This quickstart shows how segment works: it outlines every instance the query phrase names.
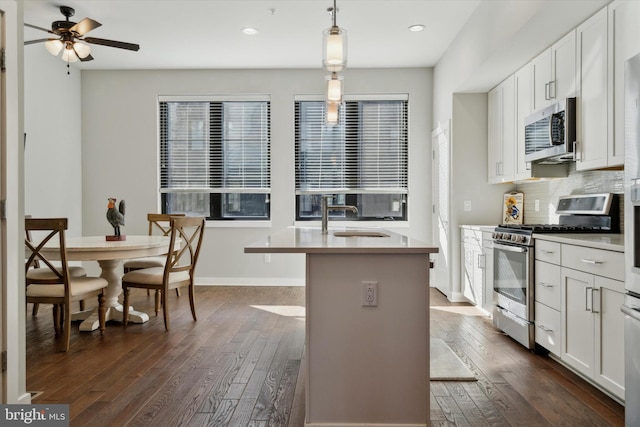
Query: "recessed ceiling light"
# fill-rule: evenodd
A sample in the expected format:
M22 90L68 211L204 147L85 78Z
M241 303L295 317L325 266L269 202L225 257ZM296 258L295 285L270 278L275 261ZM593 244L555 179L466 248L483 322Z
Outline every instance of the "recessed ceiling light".
M258 29L257 28L249 27L245 27L241 29L242 32L247 35L255 35L258 33Z
M418 32L424 30L425 26L426 25L421 24L417 24L415 25L411 25L409 28L410 31L414 32Z

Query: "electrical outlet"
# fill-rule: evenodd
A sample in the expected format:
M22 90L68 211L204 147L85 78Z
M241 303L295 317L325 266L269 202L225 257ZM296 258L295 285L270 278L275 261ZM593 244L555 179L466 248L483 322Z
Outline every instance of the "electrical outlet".
M464 203L463 210L466 211L470 211L472 210L471 205L471 200L465 200Z
M535 199L534 204L534 209L537 213L540 209L539 199Z
M271 254L267 253L265 254L264 255L264 263L270 263L271 261Z
M362 307L376 307L378 304L378 282L374 281L362 281Z

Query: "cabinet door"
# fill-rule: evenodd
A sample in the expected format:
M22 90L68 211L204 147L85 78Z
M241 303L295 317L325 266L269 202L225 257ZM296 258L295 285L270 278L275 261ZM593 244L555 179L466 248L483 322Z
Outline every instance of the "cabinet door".
M473 304L477 305L482 304L482 293L483 267L484 263L482 251L480 246L467 243L463 243L463 265L462 269L463 277L463 295Z
M625 61L640 51L640 10L640 1L614 1L609 6L609 50L610 56L609 63L610 67L609 74L612 78L610 84L610 101L613 106L613 142L610 142L608 155L609 159L609 166L622 165L624 161L624 71Z
M574 29L557 42L552 47L552 80L549 91L554 102L569 97L575 96L576 92L576 32Z
M491 237L491 233L483 232L483 240L482 251L484 259L484 274L482 283L483 289L483 299L482 306L487 312L491 313L493 309L493 287L494 277L493 254L493 241Z
M548 48L531 61L531 69L533 93L532 106L534 111L539 110L551 104L550 89L552 66L551 62L552 58L551 52L551 48Z
M597 350L595 356L595 381L620 398L624 400L624 314L619 310L624 301L624 283L622 282L596 276L595 281L596 294L594 300L594 311L596 322L595 336L596 340L595 346Z
M502 139L501 135L502 123L502 102L501 89L499 86L488 92L488 179L489 183L495 183L500 182L500 169L502 161Z
M525 133L524 122L525 118L533 112L532 107L533 106L532 95L533 86L532 79L532 64L529 63L515 73L515 78L514 83L515 89L516 105L515 156L516 159L514 176L516 180L531 178L531 171L530 167L525 160Z
M593 377L595 352L595 324L592 309L594 282L594 275L562 267L562 305L563 309L561 322L562 330L561 334L562 338L561 357L563 361L581 373L589 377Z
M577 119L578 160L576 164L576 170L586 170L604 167L608 166L609 118L608 91L608 65L607 61L608 43L607 34L608 28L607 9L604 8L582 24L577 29L578 96L577 111Z
M515 172L515 160L516 133L515 96L515 80L514 75L512 75L504 81L502 85L502 125L503 155L502 182L509 182L513 181Z

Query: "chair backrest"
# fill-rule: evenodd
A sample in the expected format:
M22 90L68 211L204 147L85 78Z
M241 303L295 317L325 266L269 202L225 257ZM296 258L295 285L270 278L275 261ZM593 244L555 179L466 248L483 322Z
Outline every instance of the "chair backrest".
M25 228L25 238L27 242L32 242L31 231ZM27 265L27 269L30 267L38 268L40 267L38 259L34 259L32 263L33 264ZM25 215L25 219L29 219L33 217L30 215Z
M25 264L25 273L36 263L42 268L48 268L53 274L47 279L30 279L28 284L63 284L68 287L69 268L67 262L65 236L65 231L68 227L68 222L67 218L25 218L25 231L27 235L25 239L25 245L27 260ZM54 265L49 258L42 252L45 245L51 241L55 242L56 237L58 241L57 253L55 259L59 266ZM39 237L34 239L32 231L44 232L38 234Z
M154 232L160 231L163 236L168 236L171 231L171 218L176 217L182 217L186 214L170 214L148 213L147 217L149 225L148 234L153 236Z
M205 228L205 217L193 217L184 216L171 218L171 223L170 248L174 248L177 240L181 240L179 249L169 253L165 267L164 275L166 280L170 273L182 271L189 271L192 278L199 255Z

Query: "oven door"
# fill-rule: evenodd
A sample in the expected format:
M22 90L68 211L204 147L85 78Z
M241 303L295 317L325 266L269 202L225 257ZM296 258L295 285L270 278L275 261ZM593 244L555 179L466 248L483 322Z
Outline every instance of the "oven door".
M533 295L532 289L533 279L533 266L534 252L533 247L506 244L494 242L494 305L528 322L533 322L534 318Z

